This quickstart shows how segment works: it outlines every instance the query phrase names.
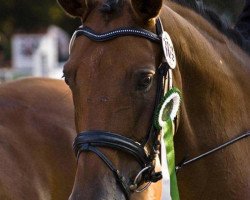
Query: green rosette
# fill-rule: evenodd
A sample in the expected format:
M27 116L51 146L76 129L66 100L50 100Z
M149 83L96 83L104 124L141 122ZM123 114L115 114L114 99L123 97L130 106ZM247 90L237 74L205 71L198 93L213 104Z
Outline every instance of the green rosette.
M173 142L174 134L174 127L173 122L176 116L180 106L181 98L180 91L176 88L171 88L166 94L158 107L155 119L155 127L160 131L162 128L163 140L162 142L164 142L166 147L166 157L168 158L160 158L163 159L167 159L167 162L170 179L170 193L172 200L180 200L179 196L178 187L175 168L175 162L174 141Z

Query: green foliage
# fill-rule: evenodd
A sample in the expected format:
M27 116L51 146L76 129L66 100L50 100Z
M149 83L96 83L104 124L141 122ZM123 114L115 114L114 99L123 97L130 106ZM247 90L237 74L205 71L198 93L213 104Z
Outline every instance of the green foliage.
M10 59L10 41L13 34L16 33L42 32L46 30L48 26L52 24L57 25L64 29L70 34L80 25L80 21L75 19L71 18L64 13L55 0L44 0L40 1L26 0L0 0L0 45L3 50L5 55L5 59Z
M79 21L68 17L65 14L58 5L56 1L46 0L41 1L25 0L0 0L0 32L8 36L16 32L35 32L40 31L46 28L51 24L59 25L61 27L71 33L76 27L80 24Z

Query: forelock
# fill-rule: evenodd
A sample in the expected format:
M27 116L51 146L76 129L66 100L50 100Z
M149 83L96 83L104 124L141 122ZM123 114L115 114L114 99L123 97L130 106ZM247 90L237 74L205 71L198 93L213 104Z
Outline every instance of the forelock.
M104 0L104 2L101 8L101 11L105 13L112 13L118 11L121 6L122 6L123 0Z

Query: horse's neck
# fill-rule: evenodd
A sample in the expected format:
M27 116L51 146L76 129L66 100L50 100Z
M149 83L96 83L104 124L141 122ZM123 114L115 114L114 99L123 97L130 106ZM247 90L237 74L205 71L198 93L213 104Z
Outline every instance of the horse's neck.
M162 10L162 18L167 20L163 22L166 29L172 37L177 55L178 68L175 72L175 77L177 81L177 85L182 88L183 100L181 111L181 118L179 128L175 138L176 145L177 162L187 153L192 157L200 154L229 140L250 128L250 85L248 82L250 75L250 70L247 65L250 61L249 57L238 47L231 42L208 23L204 26L205 21L197 15L193 13L186 15L196 17L192 22L201 23L194 27L191 23L167 7ZM201 173L195 174L196 178L202 177L201 183L206 181L207 186L212 186L217 180L207 182L204 171L213 171L213 177L222 176L228 176L222 168L226 166L226 170L231 170L238 175L239 180L245 179L243 175L239 175L242 171L246 171L246 167L249 162L244 160L249 152L246 141L241 142L240 146L245 146L245 152L235 144L227 149L224 156L219 153L192 165L190 173L197 171ZM236 180L229 177L223 187L224 187ZM210 167L212 163L216 163L216 168ZM183 177L183 185L188 177ZM190 186L192 188L192 180L189 180ZM248 170L246 176L250 175L250 170ZM227 163L230 162L230 167ZM241 163L240 168L238 163Z
M230 138L231 132L234 135L250 128L250 104L249 100L250 96L250 83L249 85L250 70L249 65L250 57L245 53L236 45L219 32L201 17L190 11L189 16L194 19L189 20L200 24L195 26L166 6L162 14L165 21L164 25L172 37L177 55L177 59L179 70L175 73L178 85L181 85L184 99L184 104L187 114L191 121L191 125L199 126L199 125L206 125L206 131L217 132L220 136L222 132L226 132Z

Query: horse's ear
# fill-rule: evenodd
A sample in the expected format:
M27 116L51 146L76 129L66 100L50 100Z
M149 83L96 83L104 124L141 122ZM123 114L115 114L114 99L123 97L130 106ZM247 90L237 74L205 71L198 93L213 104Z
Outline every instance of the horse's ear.
M77 17L81 17L83 15L84 11L83 1L81 0L57 0L58 2L65 11L67 13L72 16Z
M138 14L145 20L149 20L156 17L159 13L161 9L163 2L163 0L132 0L132 3L133 7Z

